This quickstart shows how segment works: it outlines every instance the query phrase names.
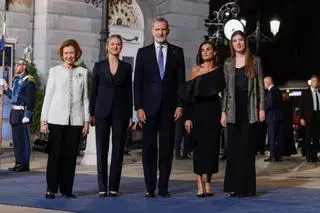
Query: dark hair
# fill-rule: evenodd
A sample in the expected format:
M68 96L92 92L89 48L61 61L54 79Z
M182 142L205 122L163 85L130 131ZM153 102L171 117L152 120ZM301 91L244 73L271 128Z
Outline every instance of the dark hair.
M167 20L164 18L159 16L155 18L152 20L152 29L156 21L157 22L164 22L166 25L168 30L169 28L169 24Z
M215 44L210 41L205 41L200 44L196 58L196 63L197 65L201 65L204 61L202 57L201 50L202 46L206 44L207 44L211 45L214 51L217 51L217 49L215 45ZM216 63L215 59L215 55L213 59Z
M65 60L63 58L63 50L65 47L72 46L75 48L75 52L76 56L75 57L75 61L79 61L78 60L81 56L82 55L82 51L77 41L73 39L69 39L64 41L63 41L59 48L58 53L59 56L61 60Z
M235 36L238 35L244 38L245 42L245 53L244 51L245 57L245 67L247 74L248 77L253 78L256 76L256 70L254 70L253 59L252 53L251 52L249 48L249 43L247 37L244 32L243 32L239 30L234 32L233 33L230 40L230 47L231 57L235 57L235 51L233 47L232 41Z

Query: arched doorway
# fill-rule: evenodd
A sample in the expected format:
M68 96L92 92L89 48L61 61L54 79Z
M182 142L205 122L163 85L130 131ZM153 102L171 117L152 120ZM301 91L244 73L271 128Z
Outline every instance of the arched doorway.
M119 34L122 36L124 43L122 52L121 57L123 61L129 62L132 66L134 68L135 59L138 49L143 46L144 40L144 17L140 7L135 0L130 0L128 1L120 1L116 4L112 4L109 9L109 28L110 34Z

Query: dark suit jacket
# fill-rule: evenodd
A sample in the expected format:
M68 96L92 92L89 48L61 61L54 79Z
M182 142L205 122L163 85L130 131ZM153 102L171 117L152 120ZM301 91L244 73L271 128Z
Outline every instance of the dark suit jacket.
M267 93L267 97L266 112L266 122L273 122L278 121L283 119L283 117L281 113L282 107L282 102L283 102L281 93L279 89L277 87L273 86Z
M92 76L92 86L90 100L90 106L89 108L91 116L95 116L97 118L104 119L108 116L114 106L121 114L121 118L129 120L129 117L132 117L132 69L130 64L122 61L119 61L118 69L115 75L113 76L110 71L109 61L107 59L102 61L95 63Z
M182 102L177 95L177 91L185 82L185 69L183 49L177 46L168 43L167 55L164 78L161 80L157 63L156 53L154 44L147 46L139 49L137 54L135 70L134 85L134 100L135 110L141 109L145 110L146 116L153 116L157 113L161 106L164 111L172 114L177 106L182 107Z
M314 108L313 104L313 100L311 88L305 91L304 90L300 98L299 104L299 108L298 115L299 119L303 119L308 123L310 123L313 115Z

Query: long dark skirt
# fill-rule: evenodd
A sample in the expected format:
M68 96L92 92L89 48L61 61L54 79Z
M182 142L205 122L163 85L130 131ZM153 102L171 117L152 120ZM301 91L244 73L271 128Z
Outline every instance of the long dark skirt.
M235 124L227 124L228 154L224 184L224 192L233 192L247 196L256 194L256 183L255 160L255 137L254 131L257 124L249 124L248 116L247 99L248 91L241 91L236 94L236 104L237 108L236 111L237 115Z

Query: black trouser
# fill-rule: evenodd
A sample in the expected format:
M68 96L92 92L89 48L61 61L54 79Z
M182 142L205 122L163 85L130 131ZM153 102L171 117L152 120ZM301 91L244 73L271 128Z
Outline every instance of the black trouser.
M83 126L59 125L49 124L49 148L47 166L47 171L46 175L47 179L47 191L50 192L57 193L59 188L61 193L68 194L72 194L76 163L77 152L78 144L79 143L82 131Z
M317 159L317 155L319 146L320 132L320 111L315 111L314 110L313 115L311 122L307 124L306 129L306 138L307 136L306 143L306 157L308 161L314 161Z
M159 180L158 184L159 192L163 193L168 190L168 183L171 171L173 154L174 138L174 128L173 113L169 115L164 113L160 111L154 116L148 116L146 119L146 124L142 127L143 137L143 150L142 154L143 166L146 188L147 186L147 191L152 193L156 190L157 176L157 164L158 156L157 137L159 132Z
M265 121L257 124L256 133L257 144L256 145L256 152L260 152L260 154L264 154L265 153L266 143L267 126Z
M96 118L96 137L97 159L98 181L99 192L103 192L114 191L118 192L120 183L124 152L124 148L127 134L127 130L129 122L129 118L127 119L121 119L113 109L109 116L105 119ZM112 152L110 170L109 191L108 188L108 156L110 139L110 127L112 127Z
M15 160L16 165L20 165L21 170L22 169L28 169L29 167L30 153L30 146L29 131L28 124L24 124L20 123L22 124L16 124L12 125L12 135L14 152Z

